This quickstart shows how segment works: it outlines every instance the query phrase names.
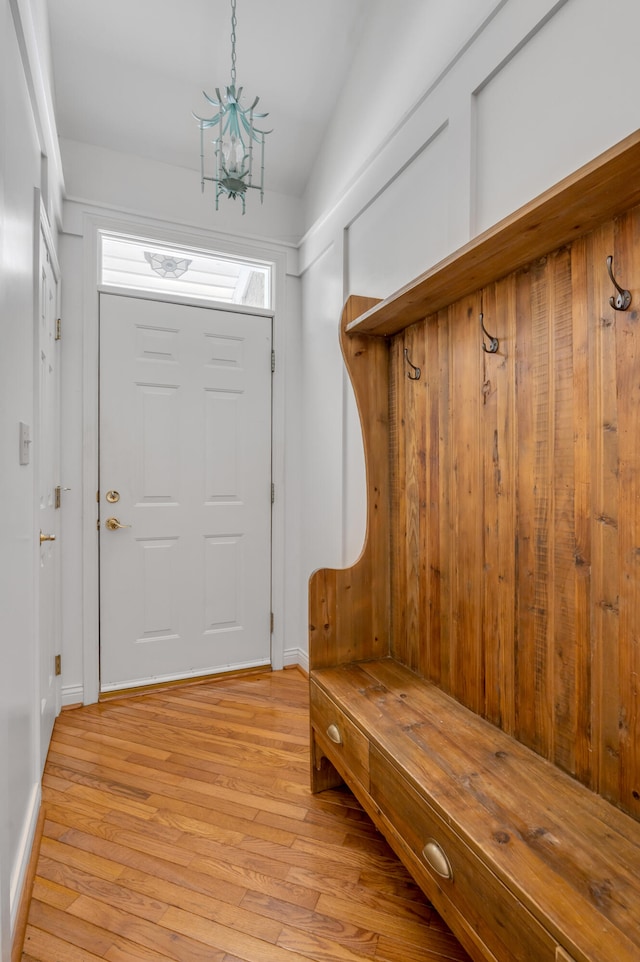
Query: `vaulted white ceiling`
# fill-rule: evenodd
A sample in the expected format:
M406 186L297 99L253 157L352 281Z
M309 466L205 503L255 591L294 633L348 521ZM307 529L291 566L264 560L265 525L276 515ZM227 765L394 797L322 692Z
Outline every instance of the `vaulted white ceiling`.
M51 31L54 92L59 136L196 170L199 166L199 131L191 111L208 117L213 111L201 95L203 90L210 94L230 81L231 0L47 0ZM270 114L264 125L274 131L267 139L267 189L298 196L302 194L329 119L347 76L371 0L237 0L237 79L249 97L261 96L260 106Z

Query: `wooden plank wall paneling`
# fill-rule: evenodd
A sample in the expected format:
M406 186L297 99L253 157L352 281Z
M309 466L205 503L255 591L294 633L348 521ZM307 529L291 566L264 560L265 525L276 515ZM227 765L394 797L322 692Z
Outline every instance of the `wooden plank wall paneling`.
M636 303L629 312L616 314L616 377L618 404L618 505L619 531L618 552L619 574L619 625L617 666L620 688L618 728L619 736L617 747L620 755L619 776L619 789L622 800L633 799L635 813L640 814L640 515L640 304ZM640 215L636 208L636 216L622 217L617 223L615 267L622 277L640 277ZM608 662L605 656L605 666L608 671Z
M393 656L638 818L640 812L640 208L636 208L601 228L393 336L390 347L391 636ZM615 312L608 302L613 290L606 271L606 256L611 253L619 282L636 292L629 312ZM501 340L497 355L482 352L479 314L482 309L487 330ZM423 370L420 382L408 379L403 351Z
M502 331L501 348L497 355L483 354L483 371L480 446L491 455L483 459L483 533L485 548L485 575L483 581L483 614L484 636L487 640L485 652L485 713L487 718L512 735L515 729L515 704L503 679L515 677L515 649L512 642L515 634L516 610L514 602L512 574L515 570L515 490L516 358L514 349L516 324L516 279L512 277L484 291L481 307L493 329Z

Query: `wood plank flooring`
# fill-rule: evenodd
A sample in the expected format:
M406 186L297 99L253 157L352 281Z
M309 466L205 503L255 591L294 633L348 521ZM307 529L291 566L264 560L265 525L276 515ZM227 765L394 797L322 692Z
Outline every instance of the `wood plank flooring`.
M299 671L291 670L212 681L67 711L56 722L44 776L43 797L46 818L21 962L324 962L467 962L468 956L426 900L348 791L330 791L314 797L309 793L308 683Z

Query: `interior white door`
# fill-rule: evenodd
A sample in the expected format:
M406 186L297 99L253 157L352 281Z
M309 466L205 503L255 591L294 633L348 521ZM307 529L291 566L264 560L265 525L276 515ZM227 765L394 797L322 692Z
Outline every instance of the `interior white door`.
M271 318L110 294L100 294L100 666L102 692L270 663L271 557Z
M38 580L40 732L40 763L44 767L54 721L60 707L60 679L55 670L56 655L60 653L60 582L59 513L60 416L59 343L56 339L58 294L58 278L53 262L53 255L41 229L40 238L40 281L38 327L39 374L38 378L39 406L37 426L37 473L39 517L39 576Z

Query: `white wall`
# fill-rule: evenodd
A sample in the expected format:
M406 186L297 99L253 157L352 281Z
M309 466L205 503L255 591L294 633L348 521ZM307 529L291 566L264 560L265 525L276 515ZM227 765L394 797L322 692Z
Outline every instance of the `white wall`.
M302 506L302 566L305 577L318 566L352 564L361 550L365 527L364 468L360 430L351 390L338 388L336 341L343 299L351 293L384 298L479 233L640 127L640 110L631 38L640 35L640 4L633 0L469 0L406 0L397 4L374 0L367 29L354 56L353 68L305 196L305 229L300 260L303 279L304 329L314 340L304 344L304 457L309 483ZM342 464L344 491L336 491L336 472ZM311 428L322 419L322 446ZM616 49L616 37L626 46Z
M1 651L0 692L0 958L8 960L14 923L38 811L40 792L40 711L37 680L39 649L37 617L38 526L33 466L37 461L36 441L31 450L31 464L21 467L18 454L18 427L20 420L35 427L35 353L34 328L37 284L34 276L36 228L36 187L49 197L49 213L55 235L55 219L61 203L55 142L51 139L46 90L42 80L46 73L39 62L37 38L47 37L47 27L43 7L25 2L0 0L0 317L2 321L2 350L0 354L0 494L3 506L0 541L0 647ZM42 182L41 150L49 155L47 184Z
M349 187L353 187L367 171L376 157L395 136L407 136L407 121L441 75L449 69L486 18L507 0L393 0L372 0L368 19L358 47L354 50L351 72L336 108L333 125L323 138L323 146L305 194L306 224L311 225L322 219Z
M10 773L8 708L11 680L6 672L0 674L0 958L6 958L10 948L10 903L9 898L10 882L11 842L9 832L9 781ZM7 0L0 0L0 62L2 69L0 76L0 188L0 318L5 318L7 309L4 280L6 275L4 238L5 230L5 151L7 124L7 106L6 101L8 52L11 33L10 13ZM3 586L4 580L2 576L8 561L7 550L2 547L5 541L4 535L0 540L0 588L3 613L7 611L8 596ZM7 456L10 444L10 434L9 419L2 413L0 417L0 457ZM0 360L0 381L7 363Z
M86 207L98 206L110 211L148 217L181 227L194 227L222 235L266 240L280 244L296 244L300 238L302 222L302 202L296 198L266 190L261 205L257 192L247 198L246 213L242 214L241 204L224 197L220 198L219 209L215 211L215 189L209 183L201 193L200 174L195 171L75 141L61 139L67 199Z

